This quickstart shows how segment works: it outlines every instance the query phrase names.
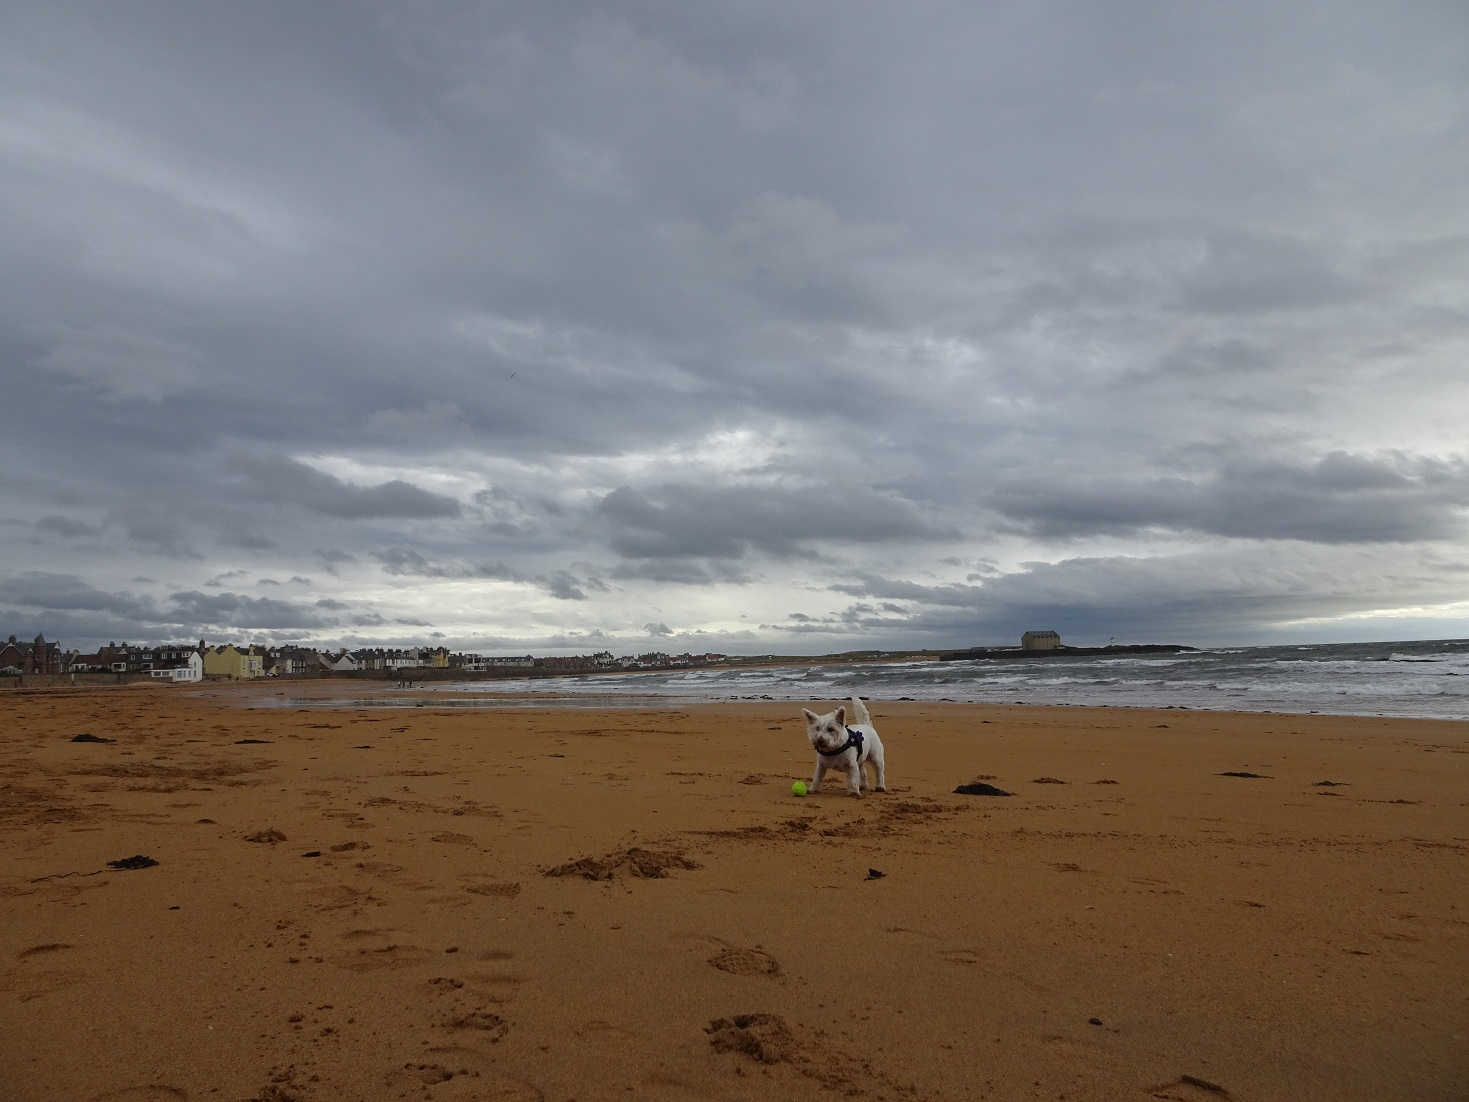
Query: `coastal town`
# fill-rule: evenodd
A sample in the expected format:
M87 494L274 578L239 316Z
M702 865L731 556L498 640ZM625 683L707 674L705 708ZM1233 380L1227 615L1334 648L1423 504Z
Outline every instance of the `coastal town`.
M0 648L0 676L110 675L129 679L188 682L210 679L247 680L265 677L302 677L356 674L372 677L539 676L625 670L674 669L723 664L732 660L726 654L652 652L617 657L608 651L572 656L493 656L451 651L444 647L372 648L321 650L306 646L214 643L202 639L192 644L137 645L126 642L111 642L90 653L67 649L40 634L26 642L12 634Z

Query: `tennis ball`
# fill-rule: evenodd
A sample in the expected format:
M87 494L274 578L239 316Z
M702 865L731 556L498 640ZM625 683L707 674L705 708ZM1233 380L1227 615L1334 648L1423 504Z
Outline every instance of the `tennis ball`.
M791 791L796 796L805 796L807 793L807 786L804 781L797 780L792 785Z

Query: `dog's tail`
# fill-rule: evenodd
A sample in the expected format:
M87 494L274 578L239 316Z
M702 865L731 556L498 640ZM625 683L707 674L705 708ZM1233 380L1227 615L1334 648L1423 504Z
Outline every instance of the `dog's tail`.
M871 725L871 717L861 698L854 695L849 699L849 723Z

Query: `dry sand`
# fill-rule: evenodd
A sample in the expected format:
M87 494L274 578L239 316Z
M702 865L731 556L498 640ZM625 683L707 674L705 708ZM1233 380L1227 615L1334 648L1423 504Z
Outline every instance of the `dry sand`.
M1466 1099L1469 1089L1469 724L1328 717L872 702L887 749L893 791L854 800L836 786L800 800L789 787L812 768L796 705L770 704L639 710L255 709L282 685L216 692L166 686L3 695L0 716L0 1098L27 1100L742 1099L825 1096L864 1099ZM1012 797L956 796L954 786L983 778ZM106 863L138 854L156 866L114 871Z

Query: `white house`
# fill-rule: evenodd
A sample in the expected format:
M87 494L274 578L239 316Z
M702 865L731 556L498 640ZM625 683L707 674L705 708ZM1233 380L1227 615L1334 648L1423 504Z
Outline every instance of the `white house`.
M204 674L203 658L197 651L189 653L186 659L179 665L160 668L153 668L148 671L150 677L156 680L175 682L197 682L202 681Z
M386 668L390 670L420 669L424 664L421 653L418 649L406 649L404 650L389 650L386 659Z
M356 671L361 668L356 659L349 653L344 651L340 656L333 658L328 655L323 655L323 662L329 670L336 672L347 672Z

